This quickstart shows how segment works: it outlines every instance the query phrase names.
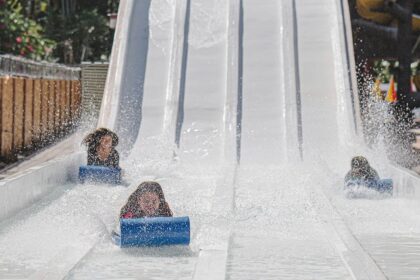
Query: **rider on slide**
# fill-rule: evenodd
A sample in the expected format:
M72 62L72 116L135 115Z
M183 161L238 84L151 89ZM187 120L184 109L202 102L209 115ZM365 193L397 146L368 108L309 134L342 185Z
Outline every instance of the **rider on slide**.
M378 174L376 170L371 167L368 161L365 157L361 156L357 156L352 158L351 163L351 169L346 175L344 180L345 182L346 183L350 181L360 180L367 181L376 181L380 179Z
M162 188L159 183L155 182L148 181L141 183L138 187L129 197L126 204L123 207L120 212L120 218L128 219L131 218L158 217L172 217L173 214L167 202L166 202Z
M85 137L82 143L88 147L88 154L87 161L88 165L105 166L103 167L119 168L119 154L115 148L118 144L118 137L115 133L110 130L106 128L99 128Z

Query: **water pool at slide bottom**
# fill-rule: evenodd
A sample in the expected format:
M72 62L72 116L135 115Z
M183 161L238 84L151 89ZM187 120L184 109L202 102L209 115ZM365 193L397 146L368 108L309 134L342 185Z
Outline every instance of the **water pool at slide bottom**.
M231 231L226 270L228 279L254 279L259 276L268 279L311 279L315 276L320 276L324 279L350 279L350 275L333 245L329 241L331 233L325 225L329 220L324 211L325 203L320 197L320 191L324 193L362 245L391 279L397 279L404 274L408 280L418 274L418 261L411 257L420 254L420 247L415 237L420 231L420 207L410 200L399 198L368 200L347 200L342 193L342 177L320 170L308 172L304 166L248 167L239 167L233 194L233 212L226 216L227 226ZM167 198L175 215L188 215L191 219L191 245L187 247L135 248L122 250L111 242L109 233L115 226L119 210L127 197L135 187L96 185L79 185L71 184L57 187L53 193L0 225L0 279L8 278L12 279L27 278L67 267L63 274L67 279L118 278L173 279L191 279L198 259L201 245L218 241L200 231L205 226L214 224L220 213L212 213L212 204L223 181L224 168L203 168L182 165L165 172L165 177L143 176L137 181L154 178L162 184Z
M420 238L420 206L416 201L402 198L378 195L369 199L347 199L343 193L343 178L339 175L317 168L307 166L302 168L241 168L238 174L235 199L235 219L231 238L227 269L228 279L252 279L257 275L266 279L312 279L316 276L325 279L353 279L332 242L334 235L331 229L330 208L334 210L363 248L389 279L417 279L419 272Z
M110 238L110 233L117 224L119 211L130 193L137 187L136 183L145 180L156 180L161 183L172 210L176 215L181 216L187 213L190 217L192 226L191 236L193 240L199 229L201 224L211 217L209 214L212 198L219 175L214 171L180 167L166 173L167 178L157 178L153 175L140 175L130 187L89 184L70 184L56 187L53 192L41 200L1 224L0 235L0 278L24 279L58 270L68 278L83 278L86 259L93 267L99 262L97 269L89 270L87 278L98 277L119 277L126 274L130 274L130 269L124 266L124 263L136 269L132 270L132 277L138 277L144 267L146 278L153 275L146 264L147 255L152 255L151 262L159 263L164 259L164 255L168 254L168 263L173 262L176 266L168 266L168 271L174 271L183 263L182 254L192 263L196 259L198 250L197 244L192 241L190 247L180 249L168 248L145 250L122 250L113 243ZM180 277L184 272L176 271L174 278ZM190 274L192 274L194 266L190 265ZM105 259L100 257L104 251Z

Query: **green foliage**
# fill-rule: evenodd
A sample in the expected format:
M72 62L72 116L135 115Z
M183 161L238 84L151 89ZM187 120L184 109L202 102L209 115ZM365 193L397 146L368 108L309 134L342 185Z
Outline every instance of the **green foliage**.
M388 83L393 72L394 72L395 64L394 66L395 63L385 60L377 60L374 63L374 65L373 69L377 78L379 78L382 83Z
M24 16L23 8L20 2L16 0L0 0L0 51L3 53L9 53L37 60L47 60L51 58L52 51L55 45L54 40L48 39L44 36L42 27L35 21Z
M373 70L375 74L375 78L379 78L382 83L389 83L391 76L396 74L398 69L398 61L391 61L385 60L381 59L383 60L378 60L374 61L374 63ZM411 65L412 76L417 75L420 69L420 65L418 61L414 61Z
M55 56L60 58L60 62L75 63L79 63L82 59L94 61L100 60L102 56L108 56L110 49L110 33L107 25L108 19L104 16L98 13L97 9L89 10L85 9L68 16L64 16L54 11L48 13L45 29L49 37L58 42L57 47L54 52Z
M91 0L87 1L73 0L0 0L0 52L18 55L37 60L42 59L71 64L79 63L83 61L98 61L108 57L111 49L112 35L108 25L107 12L116 12L119 0Z

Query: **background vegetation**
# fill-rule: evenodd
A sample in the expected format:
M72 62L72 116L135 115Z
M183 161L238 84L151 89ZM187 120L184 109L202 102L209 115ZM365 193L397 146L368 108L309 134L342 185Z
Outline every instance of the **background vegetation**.
M107 60L112 46L113 32L108 25L109 20L108 14L116 12L118 7L118 0L0 0L0 53L17 55L36 60L43 60L71 64L76 64L82 61L94 61Z

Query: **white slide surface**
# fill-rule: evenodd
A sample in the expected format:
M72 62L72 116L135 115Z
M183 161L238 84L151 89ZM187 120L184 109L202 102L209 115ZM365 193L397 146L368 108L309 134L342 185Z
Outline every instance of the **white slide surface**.
M365 148L361 129L347 1L323 0L121 0L116 33L98 126L114 129L120 137L121 164L130 187L76 184L74 178L75 168L84 162L79 154L39 168L51 171L34 181L30 172L13 185L29 185L31 181L46 185L42 199L28 196L28 206L16 214L16 209L5 205L1 210L0 239L0 279L417 279L420 262L415 256L420 254L420 215L418 177L388 164L384 156ZM189 216L191 220L191 245L187 247L140 248L121 249L112 243L108 234L115 226L119 211L128 196L142 180L156 180L162 185L171 208L177 216ZM352 156L365 153L383 177L393 177L396 186L394 198L385 199L346 200L342 193L343 178ZM7 194L15 200L23 188ZM66 173L61 169L67 166L74 171Z

